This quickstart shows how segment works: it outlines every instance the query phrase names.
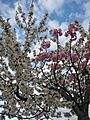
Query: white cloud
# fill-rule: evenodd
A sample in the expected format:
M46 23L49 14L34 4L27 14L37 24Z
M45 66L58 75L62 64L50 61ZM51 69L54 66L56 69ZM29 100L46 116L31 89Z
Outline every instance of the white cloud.
M68 22L62 22L60 26L61 29L65 32L67 30L68 26Z
M84 2L83 7L84 12L83 19L84 19L82 23L83 26L85 30L88 30L88 26L90 21L90 1L89 1L85 3Z
M59 21L55 20L49 20L48 22L48 26L52 29L54 29L60 26Z
M89 19L85 19L82 23L82 25L87 32L88 28L90 20Z
M17 1L14 5L14 8L10 8L8 4L4 4L4 3L0 1L0 7L1 15L5 17L6 18L11 18L10 21L11 24L14 24L15 20L14 20L16 12L16 8L18 4Z
M62 10L63 5L67 3L74 2L77 4L80 4L81 2L82 1L83 3L83 0L42 0L38 0L38 4L41 8L45 8L49 13L50 14L54 12L55 11L57 15L62 15L63 11L63 8Z
M48 23L48 25L51 29L60 28L64 31L67 30L68 24L67 22L58 23L60 22L56 20L49 20Z
M41 7L46 9L49 13L51 13L55 11L57 14L58 9L59 11L61 7L62 8L64 1L65 0L39 0L38 3Z
M36 17L39 23L40 21L43 17L45 12L44 10L40 8L38 4L34 3L34 17Z

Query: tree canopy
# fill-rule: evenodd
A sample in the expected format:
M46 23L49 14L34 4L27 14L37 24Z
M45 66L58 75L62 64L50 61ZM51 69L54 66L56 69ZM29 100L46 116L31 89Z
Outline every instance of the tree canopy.
M0 113L3 120L6 115L10 118L16 117L19 119L30 119L34 118L42 120L45 119L53 119L54 116L58 118L62 116L58 108L63 107L71 108L73 110L69 112L64 115L68 117L74 114L78 115L78 120L90 120L88 111L90 100L90 24L86 32L77 20L68 25L68 29L65 33L59 28L53 29L49 31L46 23L48 16L47 12L45 14L39 23L37 23L37 19L34 16L33 10L35 5L31 4L30 9L28 13L28 18L24 13L21 6L19 4L15 17L18 27L24 31L24 44L20 43L17 38L17 30L10 25L9 19L5 20L1 15L0 18L0 89L1 93L0 96L0 100L4 102L0 106L4 110ZM60 38L63 34L71 39L62 46L60 43ZM51 41L57 46L55 50L49 48L52 46ZM38 43L39 45L39 53L37 53L37 49L32 49L32 45L36 48ZM33 56L30 55L33 51ZM77 37L79 33L80 37Z

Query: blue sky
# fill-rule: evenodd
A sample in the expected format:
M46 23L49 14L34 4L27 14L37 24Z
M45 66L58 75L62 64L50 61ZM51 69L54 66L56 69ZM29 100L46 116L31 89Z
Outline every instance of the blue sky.
M79 20L82 24L85 29L87 29L88 24L90 21L90 0L34 0L35 11L35 15L38 19L38 21L46 10L49 14L48 22L47 24L49 28L56 28L60 26L64 30L66 29L68 24L75 20ZM30 4L32 0L0 0L0 15L1 15L6 18L11 18L11 20L10 21L13 26L16 26L15 23L14 17L15 15L16 8L19 2L22 5L24 10L27 11L29 8ZM62 38L61 43L62 41L62 44L65 39L62 35ZM21 39L20 37L21 37L18 33L18 38ZM12 120L17 120L15 119L14 119Z
M74 20L77 19L82 22L89 21L90 17L90 12L89 14L90 8L89 9L90 4L90 0L34 0L35 4L35 10L36 8L37 12L39 12L38 14L45 10L48 11L49 15L49 20L58 22L62 23L65 22L69 22L69 23ZM30 4L32 0L0 0L0 15L3 15L5 17L11 17L13 22L13 16L14 18L16 8L18 3L22 4L23 5L25 10L28 10Z
M81 22L85 29L87 29L89 21L90 21L90 0L33 0L34 1L35 11L35 15L38 19L39 20L40 20L46 10L49 14L48 22L47 24L50 29L60 27L64 30L66 30L67 27L69 23L73 22L75 20L79 20ZM10 21L13 26L17 26L15 24L14 16L15 18L15 13L18 3L19 3L24 7L22 8L26 11L28 11L30 5L32 0L4 0L0 0L0 15L4 16L5 18L9 18L10 16L11 20ZM22 35L18 34L18 38L19 38L22 43L23 41L21 36L24 36ZM61 41L62 45L64 40L65 42L65 39L62 35ZM18 31L18 33L22 33L23 35L23 32Z

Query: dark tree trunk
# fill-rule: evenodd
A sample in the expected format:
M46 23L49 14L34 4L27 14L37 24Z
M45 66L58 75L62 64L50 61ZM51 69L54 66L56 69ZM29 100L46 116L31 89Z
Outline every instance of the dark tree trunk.
M78 113L78 120L90 120L88 114L84 113L86 112L80 111L82 112Z
M89 118L86 116L80 116L79 115L78 120L90 120L90 118Z
M86 83L84 84L86 84L86 88L84 96L84 100L82 104L83 105L79 104L80 106L80 108L75 105L73 107L74 112L75 112L78 117L78 120L90 120L88 110L89 110L90 96L90 79L88 79L90 78L86 79Z
M78 120L90 120L89 116L87 110L88 112L88 105L87 107L85 106L81 109L80 110L77 106L73 106L73 109L75 113L78 117Z

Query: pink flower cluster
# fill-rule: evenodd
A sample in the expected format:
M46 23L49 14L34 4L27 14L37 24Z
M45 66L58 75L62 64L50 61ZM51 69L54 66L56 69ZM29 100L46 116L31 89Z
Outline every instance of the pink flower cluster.
M36 58L36 61L42 61L48 58L49 58L49 54L46 52L41 52L43 53L39 53Z
M71 53L71 57L73 62L74 62L78 61L79 58L77 54L75 53Z
M43 52L38 54L36 58L36 61L42 61L46 59L49 61L57 62L59 60L67 59L68 55L69 55L68 51L62 51L58 53L54 53L51 55L47 52ZM79 60L79 58L77 54L75 53L71 53L71 57L73 62L75 62ZM88 55L85 54L84 57L88 58ZM89 57L90 57L90 56L89 55Z
M68 51L62 51L58 53L54 53L51 55L46 52L40 53L39 53L36 58L36 61L42 61L47 58L49 62L50 61L57 62L59 60L66 59L68 56Z
M50 30L50 34L53 36L57 37L59 36L57 35L62 36L62 30L60 29L52 29L54 30Z
M59 70L61 67L61 65L57 63L54 63L52 67L54 70Z
M68 29L68 30L72 32L72 30L77 31L78 30L78 26L77 26L74 24L69 24Z
M83 54L83 58L89 59L90 57L90 51L87 52Z
M76 40L77 36L76 38L76 31L78 30L78 26L75 25L75 24L71 24L68 26L68 30L69 31L65 32L65 37L68 37L70 35L72 39L73 37L73 40Z
M68 51L62 51L58 53L60 54L58 55L62 58L60 59L67 58L68 55Z
M41 47L45 49L50 47L50 41L44 41L41 43Z
M76 74L74 73L70 74L68 76L69 81L73 81L77 79Z
M54 63L55 62L58 60L66 59L68 55L68 52L66 51L62 51L58 53L54 53L51 58L51 61L52 59Z
M85 44L85 48L86 50L90 50L90 41L87 41Z
M87 63L88 62L84 61L80 63L79 66L80 69L84 69L86 67Z

